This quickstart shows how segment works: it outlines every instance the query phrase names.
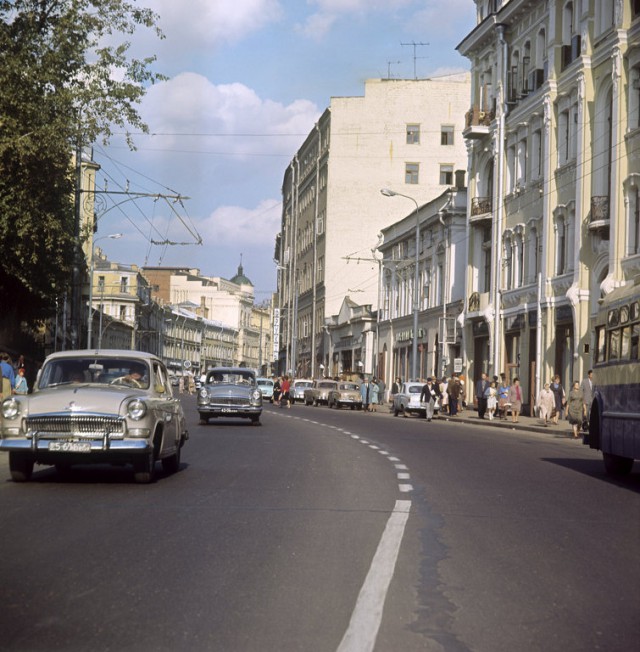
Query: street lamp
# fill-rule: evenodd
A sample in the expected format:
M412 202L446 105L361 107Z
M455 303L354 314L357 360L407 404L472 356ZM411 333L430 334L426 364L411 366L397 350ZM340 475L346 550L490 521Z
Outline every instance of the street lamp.
M93 241L91 251L90 279L89 280L89 310L88 317L87 340L87 349L91 349L92 342L93 308L93 284L95 264L95 246L98 241L108 238L111 239L118 239L122 237L123 233L114 233L97 238Z
M413 294L413 326L412 349L412 380L418 380L418 347L417 343L418 331L419 299L419 265L420 243L420 233L419 206L417 200L410 196L385 188L380 190L381 194L388 197L400 196L410 200L415 203L416 225L416 230L415 237L416 241L415 262L415 272Z

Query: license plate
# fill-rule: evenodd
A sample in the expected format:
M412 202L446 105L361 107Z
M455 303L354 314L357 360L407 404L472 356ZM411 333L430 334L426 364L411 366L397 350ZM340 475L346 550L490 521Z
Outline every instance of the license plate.
M221 411L225 413L237 413L238 411L237 409L231 408L222 408L222 410Z
M48 446L48 450L52 452L87 453L91 452L91 442L67 442L51 441Z

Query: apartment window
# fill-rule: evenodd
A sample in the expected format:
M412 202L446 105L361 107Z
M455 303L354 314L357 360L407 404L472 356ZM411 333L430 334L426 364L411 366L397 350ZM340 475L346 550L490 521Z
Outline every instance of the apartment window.
M507 190L510 194L515 189L516 179L516 149L515 145L510 145L507 149Z
M505 249L504 253L505 257L503 262L504 270L504 286L507 291L513 288L513 250L511 241L507 240L505 243Z
M640 254L640 191L637 186L633 188L631 195L630 212L629 247L629 254L631 255Z
M492 232L490 227L486 227L483 232L483 237L482 250L483 254L482 265L482 283L478 291L485 293L490 291L492 254L491 245Z
M564 219L559 219L556 224L557 235L556 240L556 274L560 275L565 273L567 270L567 226Z
M640 0L632 0L632 15L633 19L637 18L640 14Z
M629 104L628 109L628 124L630 131L640 127L640 67L633 67L630 73L630 78L631 82L629 90L628 99Z
M123 293L127 293L128 291L128 278L126 277L121 277L120 286L120 292Z
M420 124L408 124L406 127L406 144L420 144Z
M532 146L531 153L532 157L531 166L531 174L533 179L539 179L542 175L542 145L543 143L541 130L536 130L532 136Z
M103 293L105 288L105 276L99 276L98 279L98 288L101 293Z
M405 168L405 184L419 184L419 163L406 163Z
M443 125L441 128L441 145L446 146L454 145L454 126L448 125Z
M440 164L440 179L439 181L440 185L453 185L453 165L447 164Z
M126 319L126 306L120 306L119 309L119 317L121 321L125 321Z
M558 125L558 166L564 165L569 160L570 144L570 136L569 111L564 111L559 114Z
M527 172L527 139L525 138L520 140L518 144L518 154L517 163L518 167L517 174L517 181L523 184L526 182Z

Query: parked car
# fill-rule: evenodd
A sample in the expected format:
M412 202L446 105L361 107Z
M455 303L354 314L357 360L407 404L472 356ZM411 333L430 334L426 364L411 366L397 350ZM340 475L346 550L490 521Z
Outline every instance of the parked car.
M293 381L290 391L290 397L293 404L297 401L302 402L304 401L304 392L307 388L311 388L313 385L313 380L309 379L297 379Z
M317 406L321 404L327 404L329 392L337 387L337 382L332 380L324 379L314 380L312 386L304 390L304 401L305 405L312 405Z
M30 479L35 464L54 465L61 472L75 464L109 463L133 465L135 480L141 484L153 481L156 461L160 460L166 473L179 470L181 449L188 437L182 405L173 394L168 372L160 359L151 354L132 351L105 350L99 351L60 351L47 357L37 378L31 395L15 395L2 401L1 409L3 418L0 425L0 451L8 451L11 478L21 483Z
M426 406L420 402L420 397L424 383L418 382L406 382L402 384L399 392L394 396L393 403L393 410L394 416L398 416L402 412L405 417L411 414L415 414L426 417Z
M197 404L201 424L207 424L210 418L229 417L250 419L254 425L259 425L262 411L262 394L257 384L255 372L247 368L221 367L216 367L207 372L205 384L198 393Z
M345 406L355 409L362 409L362 398L359 384L350 382L339 382L336 388L331 390L328 395L328 408L334 407L338 408Z
M273 400L274 386L274 381L269 378L260 377L256 379L258 389L261 391L263 399L271 401Z

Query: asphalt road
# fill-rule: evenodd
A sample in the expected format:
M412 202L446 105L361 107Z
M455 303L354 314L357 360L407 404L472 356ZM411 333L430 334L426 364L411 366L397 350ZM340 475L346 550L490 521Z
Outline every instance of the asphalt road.
M10 482L6 457L0 459L0 650L67 650L360 651L569 651L637 649L640 638L640 472L619 483L605 477L600 457L577 442L552 435L299 406L284 411L267 405L261 428L242 421L199 426L193 397L184 397L191 433L178 475L160 477L154 485L135 485L129 468L84 467L65 478L42 466L27 485Z

